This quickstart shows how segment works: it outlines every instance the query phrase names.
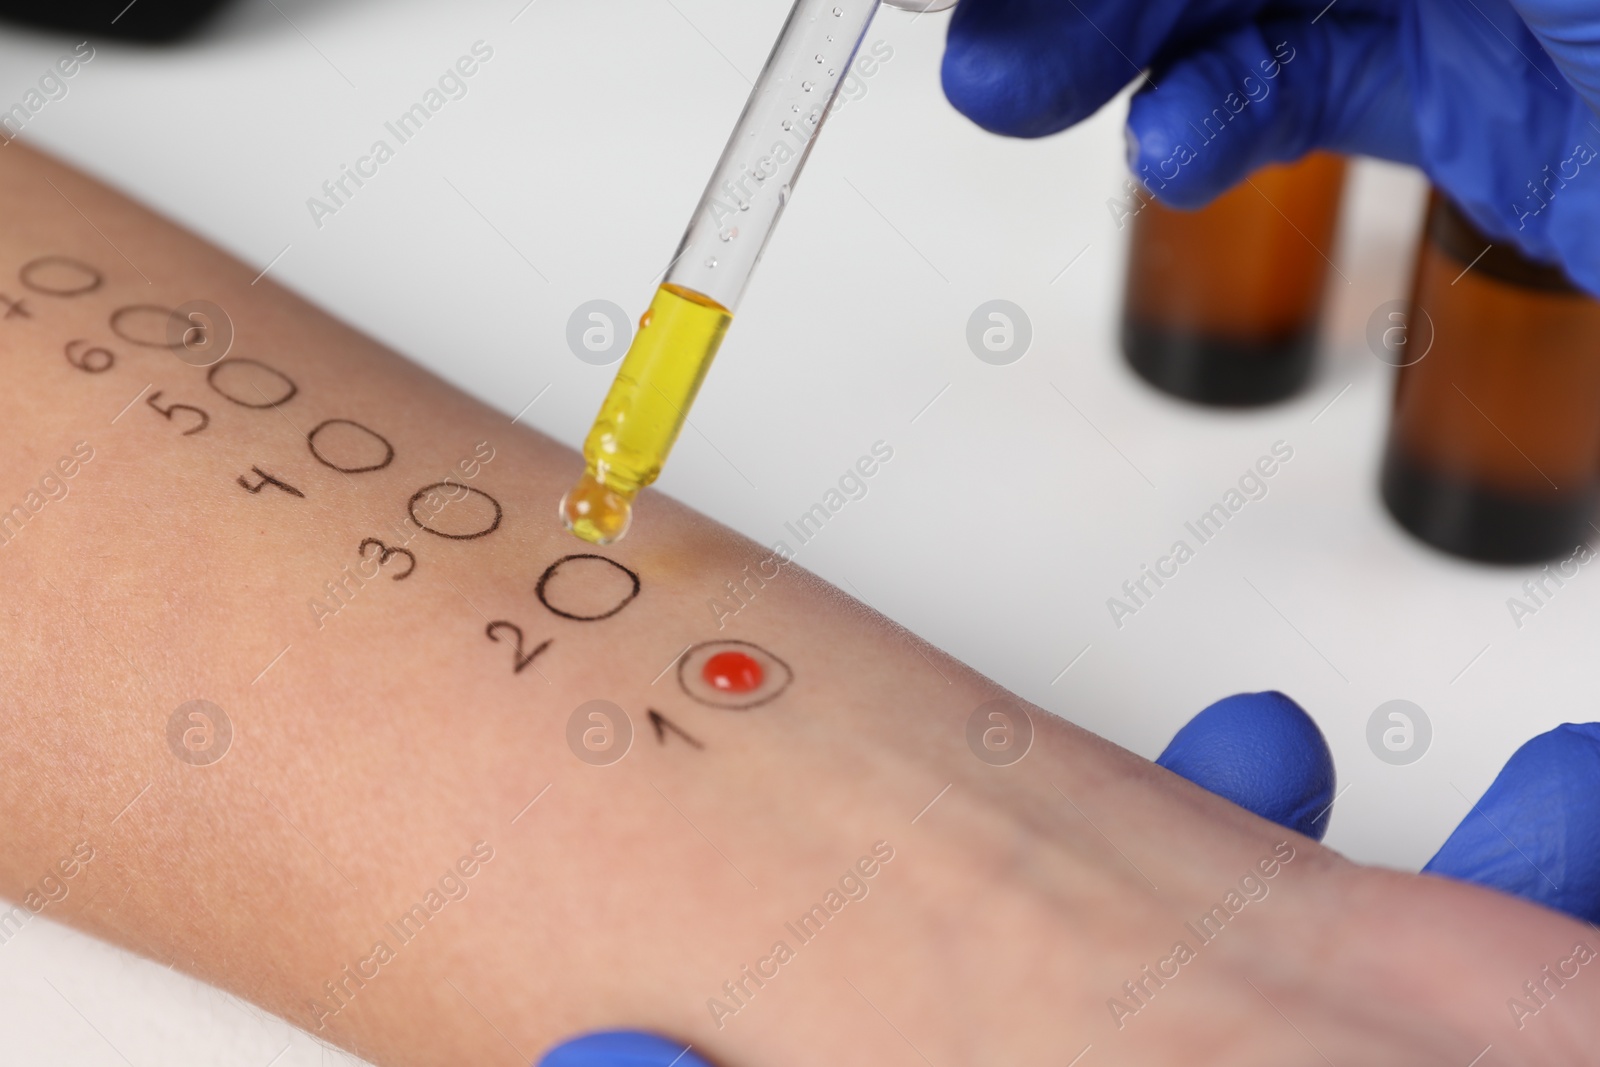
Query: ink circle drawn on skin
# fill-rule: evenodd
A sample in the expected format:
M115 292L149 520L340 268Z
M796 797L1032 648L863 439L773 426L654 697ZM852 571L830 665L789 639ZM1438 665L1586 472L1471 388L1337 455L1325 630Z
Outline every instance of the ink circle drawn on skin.
M641 589L641 583L638 574L625 566L607 557L592 553L578 553L562 557L550 565L542 574L536 586L536 596L547 609L557 616L576 621L599 621L616 615L637 597ZM562 566L577 560L597 560L619 571L631 581L631 589L615 605L602 612L581 614L558 607L549 600L549 584Z
M182 347L181 340L175 345L169 337L168 324L174 314L174 309L157 305L130 305L114 309L109 320L110 329L122 340L141 347L171 350L176 347Z
M503 510L496 499L481 490L454 482L437 482L423 487L415 492L407 503L408 514L420 529L444 538L458 540L470 540L484 537L498 529L503 516ZM493 510L493 518L481 528L463 532L452 532L428 525L417 513L417 506L423 499L436 491L443 489L459 490L470 497L481 497ZM433 510L427 517L432 520L447 512L454 514L459 513L460 500L455 498L455 493L445 493L445 503ZM449 512L450 508L457 508L457 512Z
M207 382L215 392L234 403L247 408L262 410L279 407L293 398L298 392L298 386L283 373L262 362L246 357L234 357L214 365L207 371ZM264 387L272 378L277 380L276 390L282 394L273 398Z
M686 696L706 706L724 710L743 711L766 705L782 694L793 681L793 672L787 663L768 650L752 642L737 640L716 640L696 644L685 650L678 662L677 676L680 688ZM721 689L706 676L708 667L720 657L732 653L755 664L756 685L749 689ZM721 663L732 665L737 661L728 658Z
M19 270L19 279L24 286L36 292L57 297L70 298L90 293L100 288L103 283L103 275L94 267L70 257L58 255L46 255L30 261ZM86 278L79 285L54 287L45 283L50 279L40 280L38 276L41 272L48 274L52 266L78 272Z
M307 434L308 446L314 457L325 466L345 474L363 473L384 469L393 461L395 453L391 443L380 434L352 420L334 417L321 423ZM371 440L360 444L353 444L347 439L340 445L338 431L335 431L335 440L326 444L327 451L334 452L335 456L328 455L318 444L318 436L330 427L352 427ZM383 451L380 459L375 455L336 455L347 449L357 454L363 449L372 449L374 444Z
M741 650L728 649L717 653L706 659L701 671L702 679L714 689L725 692L740 694L751 692L759 687L764 678L764 673L758 661Z
M89 344L86 340L77 339L67 342L65 348L65 358L70 365L87 373L96 374L103 373L111 368L115 362L115 355L103 347L98 346L87 348L80 353L74 352L74 346ZM98 360L92 359L98 353L102 358Z

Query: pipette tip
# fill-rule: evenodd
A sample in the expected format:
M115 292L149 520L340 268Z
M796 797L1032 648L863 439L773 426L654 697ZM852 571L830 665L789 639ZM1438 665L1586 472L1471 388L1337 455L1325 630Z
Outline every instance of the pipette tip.
M632 509L630 497L606 486L593 469L587 469L578 483L563 496L559 508L562 520L568 530L584 541L598 545L614 543L625 536L630 525Z

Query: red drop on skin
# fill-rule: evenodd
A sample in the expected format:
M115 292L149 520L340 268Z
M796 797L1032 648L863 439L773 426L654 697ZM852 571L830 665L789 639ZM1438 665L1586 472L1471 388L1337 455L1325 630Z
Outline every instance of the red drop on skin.
M761 665L751 656L743 652L730 650L716 653L705 662L701 673L706 683L717 691L737 694L748 693L758 688L764 679Z

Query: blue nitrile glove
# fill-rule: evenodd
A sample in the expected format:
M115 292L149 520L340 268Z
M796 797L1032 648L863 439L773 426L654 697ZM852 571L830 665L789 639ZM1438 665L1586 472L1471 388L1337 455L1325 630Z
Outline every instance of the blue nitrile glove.
M1326 831L1334 795L1335 775L1331 753L1318 727L1296 703L1278 691L1227 696L1201 711L1180 729L1156 762L1166 769L1266 819L1320 841Z
M1562 725L1525 743L1510 759L1490 787L1423 871L1438 874L1494 888L1592 923L1600 923L1600 723Z
M1318 147L1419 165L1492 241L1516 246L1532 258L1561 265L1579 286L1600 293L1600 53L1600 7L1586 0L995 0L962 0L951 21L942 75L946 94L957 109L991 132L1041 137L1087 118L1147 67L1153 80L1134 96L1129 113L1130 164L1159 200L1181 207L1200 206L1267 162L1293 160Z
M708 1067L707 1063L683 1044L638 1031L615 1030L594 1032L575 1038L553 1048L539 1062L538 1067Z
M1564 725L1528 741L1514 753L1490 787L1423 871L1492 888L1591 923L1600 923L1600 723ZM1206 708L1179 731L1157 762L1164 767L1266 819L1320 840L1325 831L1335 789L1331 755L1318 728L1298 705L1279 692L1232 695Z

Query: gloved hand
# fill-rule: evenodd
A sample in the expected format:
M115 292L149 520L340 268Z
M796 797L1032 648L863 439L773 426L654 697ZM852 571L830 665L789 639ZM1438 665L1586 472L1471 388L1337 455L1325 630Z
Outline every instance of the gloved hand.
M1427 872L1496 889L1591 923L1600 923L1600 723L1566 724L1529 740L1513 754L1490 787L1423 870ZM1178 732L1157 763L1267 819L1318 839L1324 834L1335 788L1331 755L1319 730L1306 713L1282 693L1268 692L1230 696L1203 710Z
M1494 782L1423 870L1501 890L1594 924L1600 922L1600 723L1566 724L1530 740L1514 753Z
M1593 923L1600 920L1600 724L1567 725L1530 740L1513 755L1493 784L1423 871L1501 890ZM1325 831L1334 793L1333 757L1311 717L1281 692L1230 695L1206 708L1182 727L1157 761L1159 765L1284 827L1320 839ZM710 1067L690 1046L647 1033L619 1030L588 1033L551 1049L537 1067Z
M1580 0L1037 0L962 0L952 18L942 74L946 94L956 108L993 133L1030 137L1054 133L1089 116L1148 67L1151 79L1133 98L1128 121L1131 168L1160 200L1178 207L1199 207L1265 163L1296 159L1316 147L1419 165L1493 242L1515 246L1534 259L1563 266L1576 284L1600 296L1600 99L1600 8Z

